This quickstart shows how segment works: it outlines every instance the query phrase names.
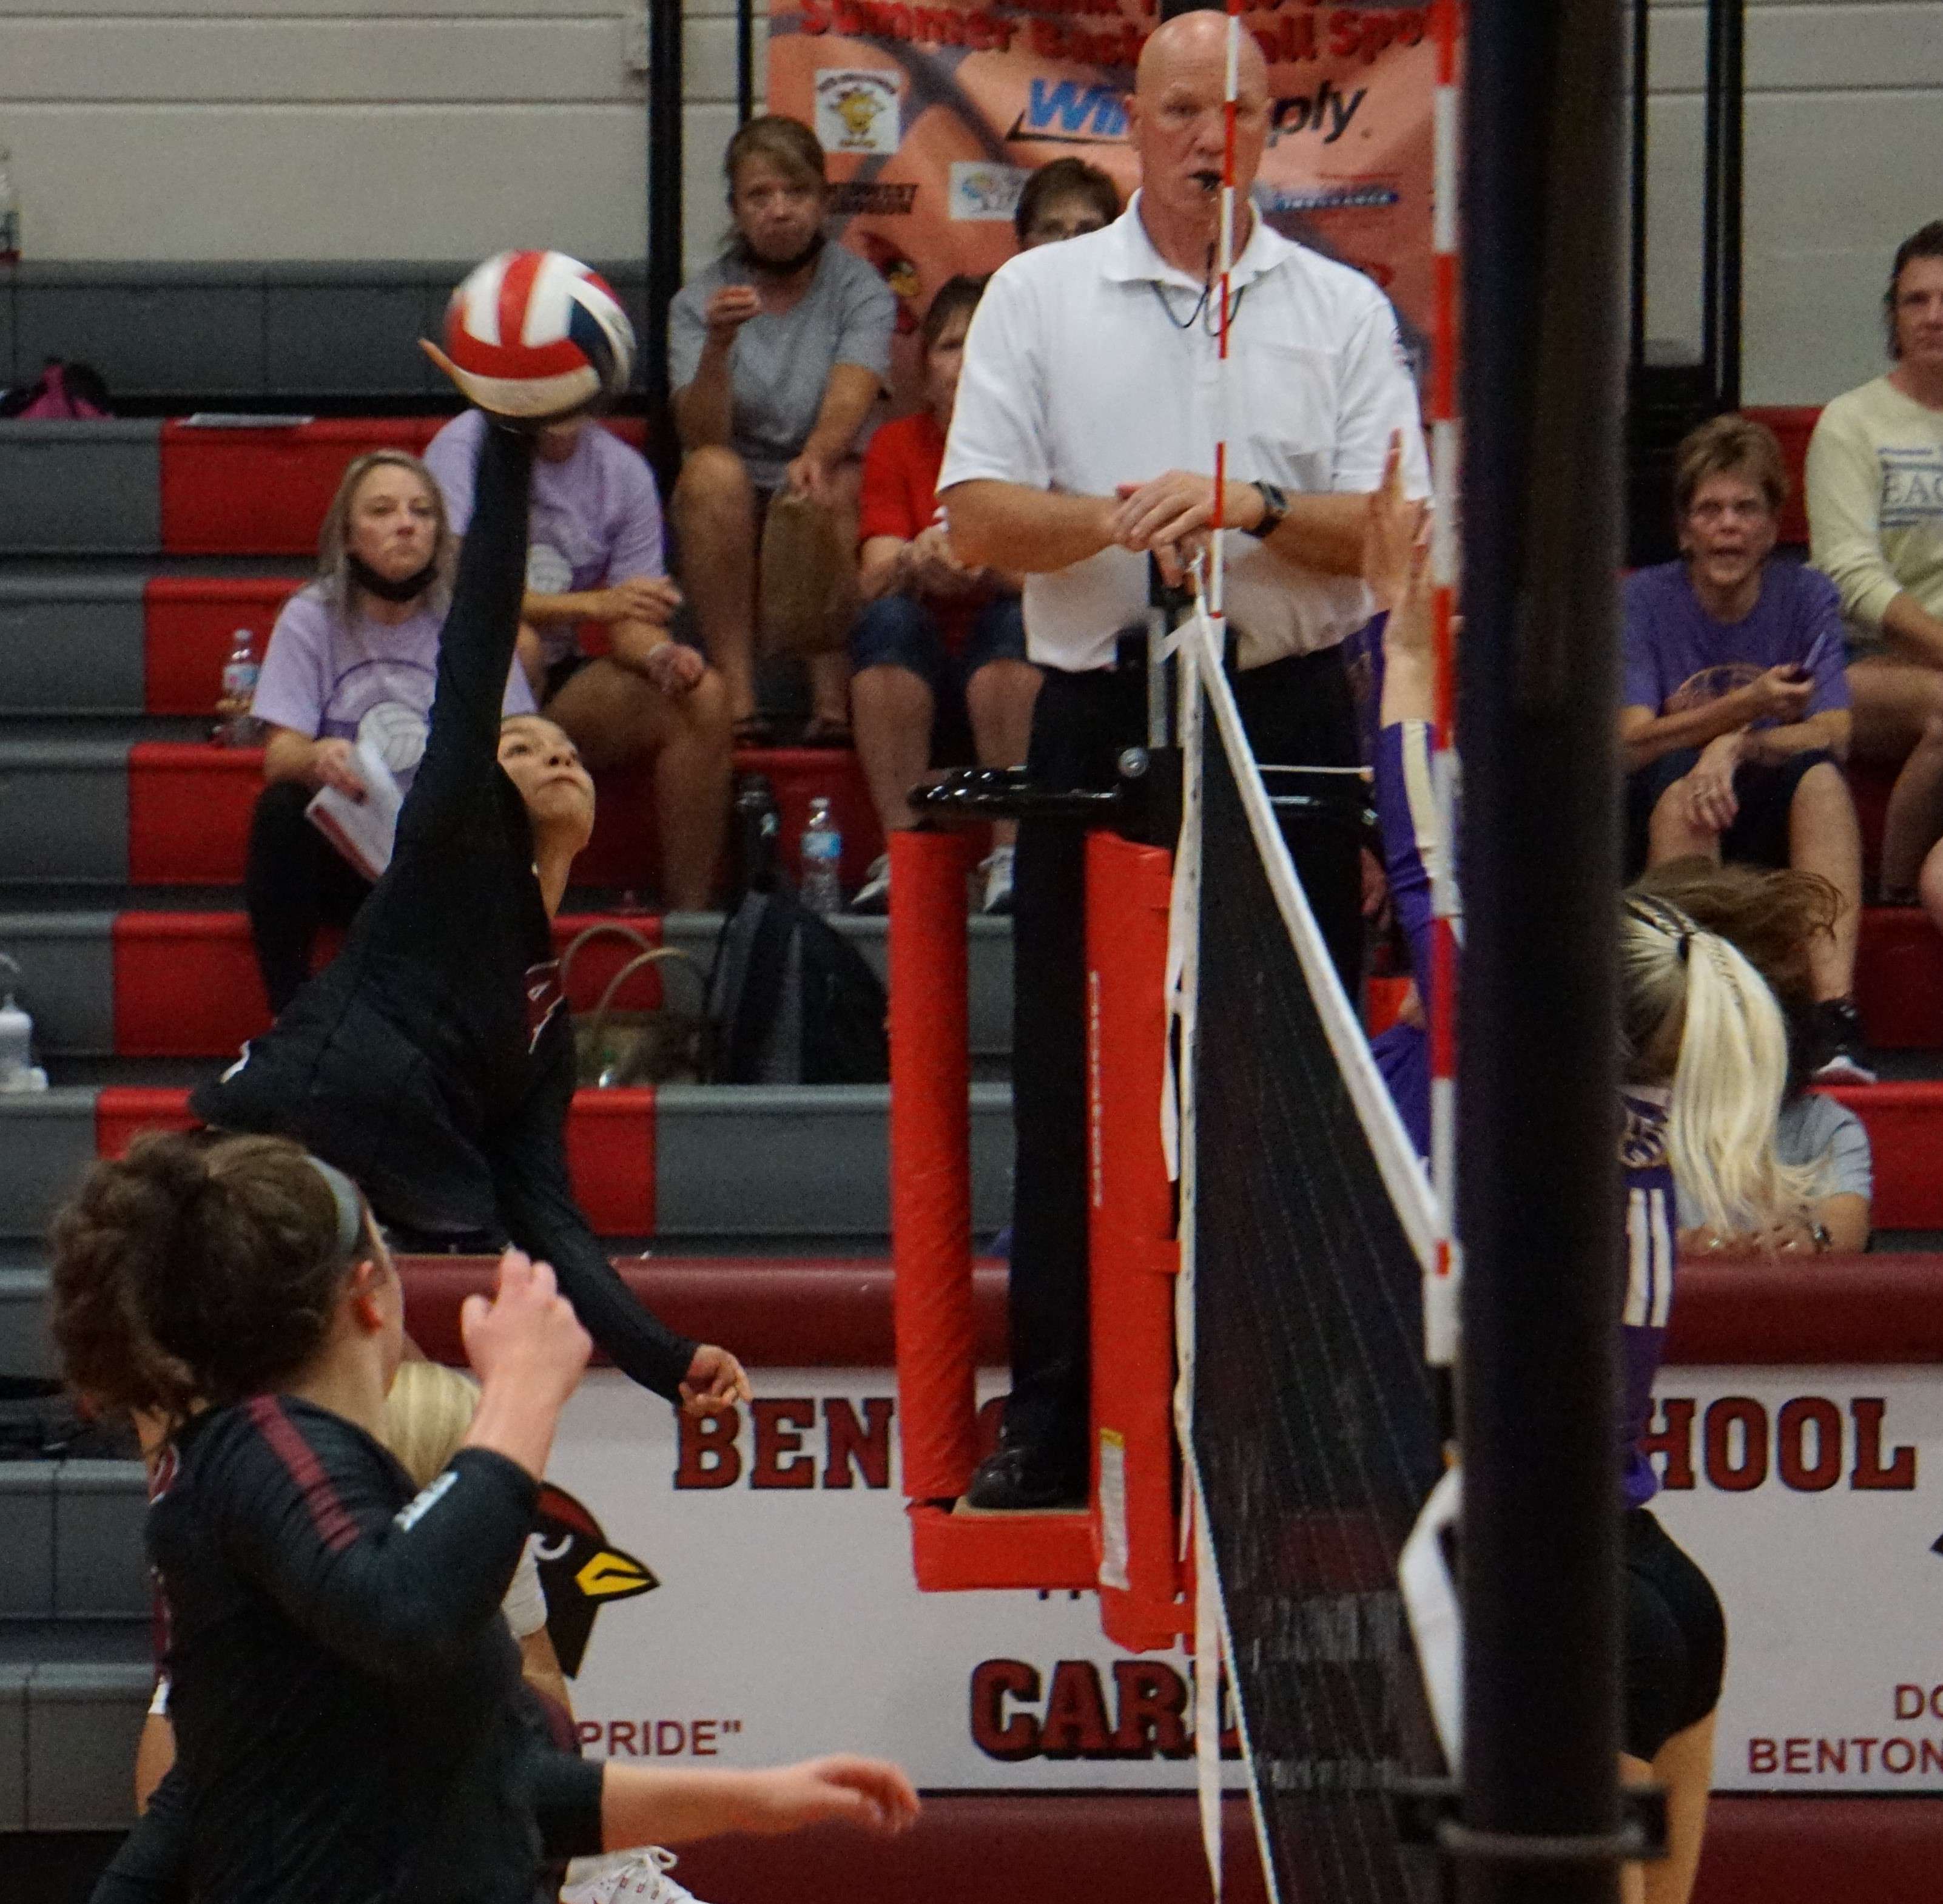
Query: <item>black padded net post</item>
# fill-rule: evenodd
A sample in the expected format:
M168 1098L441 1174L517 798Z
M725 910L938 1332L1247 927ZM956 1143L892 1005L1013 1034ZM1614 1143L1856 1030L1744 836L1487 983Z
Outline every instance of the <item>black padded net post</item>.
M1442 1465L1432 1386L1423 1360L1420 1261L1319 1014L1347 1011L1340 996L1311 993L1211 711L1203 729L1197 1005L1193 1073L1193 1447L1261 1820L1280 1904L1424 1904L1438 1892L1435 1868L1399 1844L1386 1791L1398 1776L1435 1777L1443 1771L1397 1581L1398 1555Z

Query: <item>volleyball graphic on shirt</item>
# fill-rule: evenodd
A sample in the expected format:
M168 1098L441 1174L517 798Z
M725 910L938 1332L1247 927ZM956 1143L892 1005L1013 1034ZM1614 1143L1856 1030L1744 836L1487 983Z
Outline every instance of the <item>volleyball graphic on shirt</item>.
M569 593L572 588L574 568L568 557L550 543L536 540L529 545L526 568L526 585L529 593L551 595Z
M428 732L426 721L416 709L398 700L385 700L370 707L358 720L357 739L379 757L396 778L405 779L416 770L425 750Z
M481 410L508 419L533 423L561 419L619 395L631 376L635 349L634 330L611 288L586 266L557 251L510 251L496 255L474 269L452 294L445 318L444 345L462 393Z

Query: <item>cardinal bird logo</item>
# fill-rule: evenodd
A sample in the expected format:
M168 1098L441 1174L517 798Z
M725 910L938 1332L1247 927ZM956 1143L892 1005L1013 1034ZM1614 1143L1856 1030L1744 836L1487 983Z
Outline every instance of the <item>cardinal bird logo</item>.
M596 1615L603 1605L649 1592L661 1584L656 1575L640 1560L612 1546L588 1509L572 1496L549 1484L540 1491L534 1552L548 1608L547 1630L563 1673L570 1678L578 1675Z

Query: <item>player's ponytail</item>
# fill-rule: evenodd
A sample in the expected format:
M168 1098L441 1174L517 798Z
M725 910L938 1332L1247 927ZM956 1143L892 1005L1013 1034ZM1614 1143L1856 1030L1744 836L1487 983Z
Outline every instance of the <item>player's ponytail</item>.
M1785 1021L1771 990L1747 959L1727 940L1700 928L1667 902L1635 896L1625 906L1622 941L1622 1033L1628 1076L1634 1083L1671 1085L1666 1140L1674 1175L1708 1227L1722 1236L1759 1232L1802 1219L1815 1190L1816 1172L1781 1164L1774 1150L1776 1123L1788 1076L1788 1045Z
M53 1223L53 1331L72 1387L99 1404L180 1421L199 1406L221 1405L269 1388L299 1371L324 1343L350 1264L371 1243L368 1214L354 1187L284 1139L152 1135L138 1139L123 1159L98 1161Z

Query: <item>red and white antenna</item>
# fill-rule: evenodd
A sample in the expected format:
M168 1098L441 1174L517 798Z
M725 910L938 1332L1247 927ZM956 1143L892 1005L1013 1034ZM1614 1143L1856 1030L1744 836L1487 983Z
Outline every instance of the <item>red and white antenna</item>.
M1431 1175L1435 1210L1432 1267L1426 1290L1426 1347L1432 1366L1449 1369L1456 1355L1460 1252L1455 1235L1458 891L1456 863L1457 782L1454 620L1457 579L1460 435L1457 371L1460 291L1459 192L1461 103L1458 72L1461 0L1434 0L1433 25L1436 60L1433 126L1433 296L1429 402L1433 499L1431 560L1435 695L1431 745L1432 777L1443 843L1432 883L1432 968L1428 1000L1431 1086Z

